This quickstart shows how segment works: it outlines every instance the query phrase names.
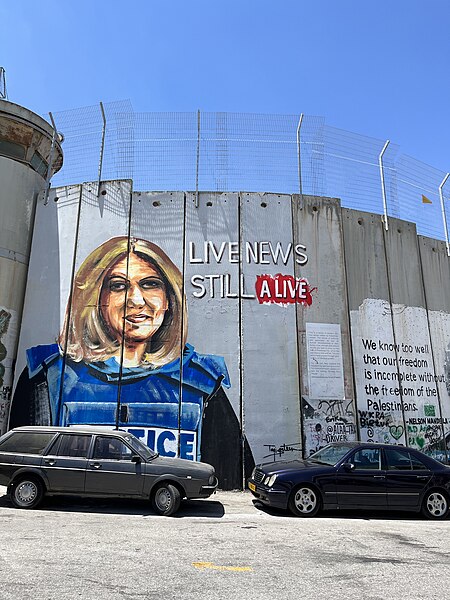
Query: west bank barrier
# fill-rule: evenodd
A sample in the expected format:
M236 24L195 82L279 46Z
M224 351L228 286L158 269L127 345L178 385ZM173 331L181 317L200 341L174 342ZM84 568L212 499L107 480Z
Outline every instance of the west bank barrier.
M22 422L75 424L92 423L126 428L164 455L206 460L215 464L223 489L239 487L255 461L278 455L305 456L332 441L360 439L409 445L444 458L450 446L450 261L444 241L419 236L413 223L390 217L387 225L380 215L342 207L337 198L300 195L223 192L136 192L130 179L61 186L38 202L11 403L1 427Z
M285 454L306 456L329 441L361 438L412 445L445 459L449 444L449 316L448 174L399 153L397 145L329 127L322 118L299 115L244 115L224 113L134 113L126 101L49 115L53 126L19 106L1 100L0 170L2 219L0 223L0 429L26 423L95 424L129 429L161 453L215 463L223 488L239 487L255 461ZM194 190L187 192L144 192L148 189ZM51 175L55 189L47 193Z

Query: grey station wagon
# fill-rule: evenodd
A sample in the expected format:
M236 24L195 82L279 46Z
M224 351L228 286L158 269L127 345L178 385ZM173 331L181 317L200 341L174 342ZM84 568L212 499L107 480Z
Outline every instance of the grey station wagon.
M153 509L159 514L168 516L176 512L182 499L207 498L216 490L218 483L213 466L209 464L182 459L163 457L152 451L133 435L119 430L112 431L94 427L44 427L31 426L15 428L0 438L0 484L7 486L12 503L19 508L36 508L45 495L72 495L103 498L108 497L150 499Z

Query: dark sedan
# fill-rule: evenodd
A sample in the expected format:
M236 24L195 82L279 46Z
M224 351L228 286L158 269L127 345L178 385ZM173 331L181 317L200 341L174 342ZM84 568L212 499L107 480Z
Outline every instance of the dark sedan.
M248 487L256 498L266 505L282 509L289 509L295 516L312 517L323 509L349 509L396 510L422 512L428 519L443 519L448 516L450 505L450 468L415 449L392 445L354 442L330 444L304 460L289 460L266 463L256 466L248 483Z
M14 429L0 438L0 485L6 485L13 504L19 508L36 508L45 495L73 495L89 497L136 498L149 499L156 513L167 516L173 514L179 509L181 499L206 498L215 492L218 484L214 468L209 464L175 458L161 457L146 446L138 439L129 433L115 430L109 431L103 428L81 427L72 428L56 427L36 427L31 426Z

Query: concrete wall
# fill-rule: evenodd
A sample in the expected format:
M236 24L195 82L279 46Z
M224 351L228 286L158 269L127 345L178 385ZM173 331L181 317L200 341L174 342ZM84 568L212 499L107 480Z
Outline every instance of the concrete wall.
M0 433L5 432L12 384L13 365L16 353L27 273L35 203L38 192L43 188L44 183L41 177L25 165L4 157L0 157L0 205L1 209L0 228Z
M47 206L38 206L16 373L12 423L17 424L26 412L55 422L56 406L62 415L112 427L116 421L168 456L175 454L215 464L223 487L238 487L254 463L273 457L307 455L331 441L359 439L403 443L435 453L449 436L450 400L450 264L444 244L417 236L413 225L392 219L386 232L379 216L340 208L339 199L247 193L132 192L131 181L86 184L54 190ZM53 345L59 334L75 327L83 284L77 275L84 261L111 238L129 238L127 294L141 297L141 308L127 296L119 307L125 317L124 333L105 360L79 359ZM164 344L170 337L172 324L176 322L178 343L170 358L157 362L157 338L148 333L146 350L134 364L127 354L141 343L135 338L146 318L146 297L167 299L174 284L158 261L136 254L156 271L156 277L139 273L134 284L134 246L148 239L171 260L186 296L180 305L168 300L163 324L154 327ZM98 284L97 296L80 308L97 310L101 327L112 338L111 307L117 299L116 263L99 256L87 278ZM45 412L29 402L30 389L37 390L51 408ZM81 412L76 404L94 395ZM83 335L92 343L92 333L87 325ZM183 347L182 332L188 345Z
M349 318L347 303L346 283L341 211L339 200L313 197L294 197L294 220L295 236L308 250L308 262L298 270L300 275L306 278L315 289L313 302L308 308L297 306L298 328L302 378L301 393L303 408L304 451L309 454L329 442L356 438L352 359L351 354Z

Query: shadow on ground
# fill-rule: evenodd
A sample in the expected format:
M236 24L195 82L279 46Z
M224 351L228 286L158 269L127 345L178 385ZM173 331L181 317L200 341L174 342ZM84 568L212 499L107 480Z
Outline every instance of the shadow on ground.
M353 510L329 510L320 512L315 518L324 519L330 518L372 520L390 520L394 521L405 520L405 521L412 520L425 520L423 516L419 513L406 511L393 511L366 509L364 510ZM255 508L272 516L282 517L293 517L291 512L266 506L257 499L253 499L252 501ZM300 519L304 517L297 517Z
M149 501L142 500L116 499L105 499L81 498L70 496L57 496L53 497L46 497L37 510L77 513L110 514L152 516L156 516ZM179 511L171 518L196 517L200 517L221 518L226 513L221 502L210 500L187 500L182 502ZM15 508L6 494L5 495L0 498L0 509L5 508Z

